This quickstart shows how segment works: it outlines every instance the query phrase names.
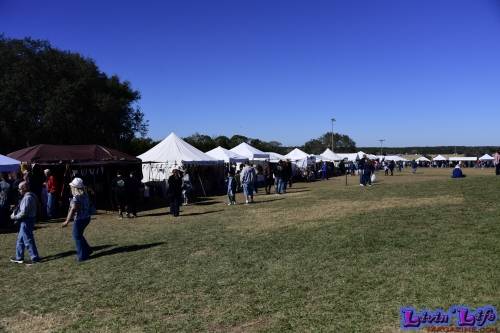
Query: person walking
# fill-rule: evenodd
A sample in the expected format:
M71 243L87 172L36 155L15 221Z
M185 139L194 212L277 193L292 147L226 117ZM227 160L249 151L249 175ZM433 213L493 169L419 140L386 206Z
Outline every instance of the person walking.
M412 169L412 173L415 174L417 170L418 164L416 161L417 160L412 160L411 165Z
M394 174L395 164L394 160L390 160L392 161L389 161L389 165L388 166L390 173L391 176L395 175Z
M126 181L122 175L120 171L118 171L115 179L113 179L112 184L112 190L114 198L115 204L116 205L118 209L119 219L123 219L123 214L126 210Z
M72 196L68 213L66 220L61 224L64 229L73 218L73 222L72 235L75 242L77 261L82 262L88 260L93 251L84 236L84 231L89 224L91 219L91 209L89 197L85 191L84 183L81 178L77 177L69 184Z
M268 196L271 192L271 188L274 182L272 169L271 164L268 160L264 162L263 171L265 186L265 191Z
M359 160L358 165L358 170L360 177L360 186L365 186L366 184L365 168L367 161L366 155L362 155L364 156Z
M137 204L138 204L141 185L140 181L136 178L133 172L131 172L128 179L125 183L125 187L127 207L126 206L127 211L126 218L137 218Z
M190 200L191 195L193 188L190 176L188 170L185 170L184 174L182 178L182 189L183 205L188 205Z
M170 201L170 212L174 217L178 217L181 203L182 199L182 179L180 171L176 166L172 170L172 174L168 180L168 194Z
M16 224L19 223L20 227L16 243L16 254L15 258L10 258L11 262L20 264L24 263L24 254L25 248L27 248L33 264L40 262L40 257L37 248L34 236L34 226L36 222L38 200L34 194L30 191L28 183L24 181L19 184L19 191L22 197L20 202L10 217Z
M494 160L495 172L497 176L500 175L500 148L494 155Z
M245 196L246 204L253 203L254 201L254 184L256 176L256 174L255 169L249 164L251 163L247 163L243 169L241 173L241 182L243 187L243 191Z
M3 173L0 173L0 227L5 226L7 225L9 218L9 209L10 203L9 201L10 185L7 180L8 180L7 174Z
M275 193L278 194L282 194L283 192L283 179L284 167L284 163L281 159L274 170L275 186Z
M47 197L47 217L50 219L57 217L57 204L59 200L59 195L58 197L59 190L58 185L56 179L49 168L44 171L46 177Z
M328 180L327 168L327 164L324 160L322 163L321 170L321 179L324 180Z
M236 205L236 180L234 176L234 172L231 168L228 173L227 182L227 191L228 201L228 205Z

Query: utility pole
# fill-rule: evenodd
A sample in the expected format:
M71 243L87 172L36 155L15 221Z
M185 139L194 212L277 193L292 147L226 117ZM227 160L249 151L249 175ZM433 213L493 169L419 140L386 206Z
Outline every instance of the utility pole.
M387 140L384 139L380 139L378 140L380 143L380 148L381 146L380 151L380 155L383 155L382 149L383 145L383 142Z
M331 118L331 127L332 125L331 134L331 150L334 151L334 137L333 130L334 122L337 121L333 118Z

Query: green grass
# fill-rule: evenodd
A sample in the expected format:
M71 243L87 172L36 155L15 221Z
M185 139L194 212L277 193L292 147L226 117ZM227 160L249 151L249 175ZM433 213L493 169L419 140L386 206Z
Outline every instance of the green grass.
M360 188L352 176L346 188L344 178L309 184L297 183L285 197L257 195L255 205L226 207L223 197L213 198L204 204L185 207L179 220L164 214L165 209L145 212L140 219L118 221L113 215L101 214L93 220L86 233L89 244L102 247L94 259L82 264L75 263L70 229L61 229L58 224L41 224L35 234L41 255L47 257L64 254L59 258L31 267L7 263L14 250L15 234L0 234L0 331L111 332L327 332L396 332L399 325L399 308L404 305L431 308L462 304L477 306L489 304L500 306L500 178L491 175L491 171L467 170L468 178L455 181L449 178L450 170L420 170L416 176L405 172L389 178L379 174L380 182L371 188Z

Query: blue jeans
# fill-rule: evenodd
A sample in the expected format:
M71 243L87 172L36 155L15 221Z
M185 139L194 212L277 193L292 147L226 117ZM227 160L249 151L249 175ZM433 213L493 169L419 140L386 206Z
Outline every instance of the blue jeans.
M33 232L34 230L35 218L31 218L29 219L25 219L20 222L20 228L17 239L16 244L16 260L24 260L24 251L26 247L29 252L32 261L36 261L40 259L36 245Z
M88 259L92 251L84 236L84 231L90 222L90 218L80 220L76 220L73 225L73 231L72 229L73 238L75 241L77 256L78 261L83 261Z
M243 190L245 197L253 197L254 193L254 190L253 183L243 183Z
M56 195L52 193L48 193L47 200L47 216L48 218L52 218L55 217L56 213L56 209L57 199Z
M281 192L282 182L282 178L280 177L275 177L275 192L280 194Z

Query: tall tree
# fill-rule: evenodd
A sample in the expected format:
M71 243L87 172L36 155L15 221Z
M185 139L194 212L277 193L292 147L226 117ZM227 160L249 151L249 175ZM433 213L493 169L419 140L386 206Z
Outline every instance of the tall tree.
M327 132L318 138L310 140L304 144L304 150L309 153L318 154L322 153L326 148L332 148L332 132ZM333 133L333 150L340 153L345 152L354 152L356 149L356 145L354 141L347 135L337 133Z
M137 134L146 135L148 125L137 103L140 98L140 93L132 89L129 82L123 82L116 76L108 76L99 70L94 61L72 52L62 51L52 47L48 41L33 40L28 38L22 40L0 37L0 150L4 153L39 143L64 144L89 144L96 143L127 150L131 141Z
M214 140L210 136L197 133L194 134L188 137L184 138L184 140L190 144L203 152L206 152L215 148L216 148L216 144Z

